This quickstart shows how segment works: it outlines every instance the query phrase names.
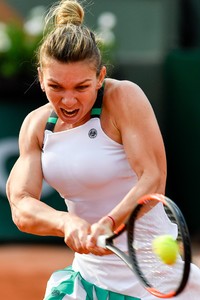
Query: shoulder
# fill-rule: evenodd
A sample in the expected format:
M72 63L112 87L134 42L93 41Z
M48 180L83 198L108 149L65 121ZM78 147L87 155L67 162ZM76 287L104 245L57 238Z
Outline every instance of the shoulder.
M52 110L52 108L50 104L48 103L30 112L25 118L23 122L22 126L26 126L37 125L40 127L44 124L46 124L46 122Z
M28 145L35 143L36 144L41 148L42 146L44 134L45 126L48 118L52 110L51 105L48 103L30 112L25 118L23 122L20 130L19 139L19 143L24 146L25 142Z
M150 103L147 97L142 89L136 84L130 81L126 80L121 81L113 79L106 79L105 88L105 104L109 109L111 114L113 111L117 118L120 113L120 118L122 118L124 114L127 118L128 115L136 116L139 114L143 115L151 111L152 113L152 108Z

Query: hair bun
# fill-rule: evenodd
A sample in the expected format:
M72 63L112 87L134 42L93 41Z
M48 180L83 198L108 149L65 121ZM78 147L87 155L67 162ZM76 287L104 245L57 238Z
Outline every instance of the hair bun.
M75 25L80 25L83 23L84 17L84 11L81 5L75 0L62 0L54 11L55 23L56 26L63 25L69 23L71 23Z

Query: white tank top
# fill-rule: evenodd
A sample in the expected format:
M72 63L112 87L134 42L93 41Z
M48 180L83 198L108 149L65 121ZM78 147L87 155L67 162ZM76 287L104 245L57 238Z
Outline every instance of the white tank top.
M42 167L45 181L56 189L65 200L69 211L72 212L85 219L92 224L108 213L120 202L127 193L137 182L137 177L135 173L131 168L127 160L123 146L109 138L102 130L99 118L93 118L84 124L78 127L69 130L58 132L45 131L45 136L42 157Z
M69 212L72 212L83 218L92 224L107 214L119 203L132 187L136 185L138 179L135 173L130 166L125 153L123 145L119 144L111 139L103 132L99 118L93 118L84 124L73 129L60 132L53 132L49 130L45 130L45 135L42 156L42 166L44 178L65 200ZM74 270L80 272L84 279L102 288L132 296L134 295L141 298L147 293L133 273L116 255L100 256L80 254L76 253L72 266ZM141 233L143 227L149 226L149 222L146 222L146 218L150 218L154 223L157 219L157 231L165 232L165 228L160 228L161 218L165 218L163 222L168 227L174 227L167 221L162 207L155 207L146 217L139 220L141 223ZM123 251L127 251L127 243L125 233L117 240L117 245ZM174 228L170 229L174 232Z

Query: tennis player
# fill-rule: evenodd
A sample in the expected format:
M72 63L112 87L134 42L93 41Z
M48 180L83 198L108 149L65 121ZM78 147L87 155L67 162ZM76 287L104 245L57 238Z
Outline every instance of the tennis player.
M25 119L22 125L19 138L20 155L12 170L7 183L7 193L11 208L14 222L21 231L42 236L57 236L63 238L66 245L76 253L72 266L53 273L48 282L44 299L74 299L78 300L91 299L124 299L128 300L155 299L141 285L135 276L117 256L96 245L97 237L102 234L109 234L127 219L139 197L148 193L164 193L166 180L166 161L163 140L153 110L143 91L134 83L127 81L120 81L106 77L106 68L102 62L98 39L92 31L84 25L84 9L76 0L64 0L53 6L47 15L46 24L47 33L38 51L38 70L41 87L46 94L48 100L47 104L31 112ZM66 203L68 211L57 211L40 200L43 178L60 193ZM194 266L188 286L177 299L199 299L200 291L200 271ZM125 235L117 240L122 250L127 251ZM152 223L156 221L157 214L164 214L158 209L150 213ZM171 230L171 224L161 224L160 228ZM169 283L175 279L173 274L168 274Z

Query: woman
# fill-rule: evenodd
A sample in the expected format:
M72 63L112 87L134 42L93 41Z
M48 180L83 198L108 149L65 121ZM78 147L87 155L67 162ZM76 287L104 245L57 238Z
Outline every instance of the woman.
M47 24L51 24L51 29L45 38L38 52L38 70L41 87L46 94L49 103L31 112L25 119L19 136L20 156L12 170L7 185L7 192L11 207L13 219L20 230L37 235L49 235L62 237L67 245L76 253L72 266L54 273L48 282L45 299L94 299L110 299L154 299L143 288L128 268L114 255L96 245L97 237L102 234L111 234L130 214L138 198L147 193L164 193L166 177L166 160L162 138L151 106L141 89L134 83L106 78L106 68L102 63L97 38L83 23L84 11L81 5L75 0L63 0L48 13ZM69 212L57 211L40 201L43 178L62 195L67 205ZM125 239L122 235L118 242L124 251L126 249Z

